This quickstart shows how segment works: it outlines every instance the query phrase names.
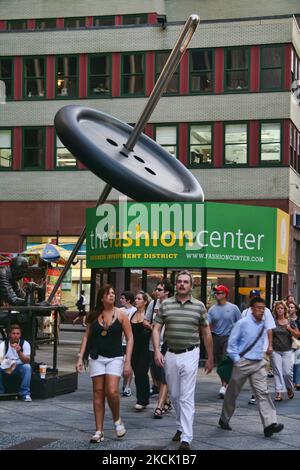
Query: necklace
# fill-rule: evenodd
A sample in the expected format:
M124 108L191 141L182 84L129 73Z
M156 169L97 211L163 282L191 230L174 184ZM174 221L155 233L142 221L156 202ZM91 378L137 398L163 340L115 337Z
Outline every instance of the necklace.
M114 308L111 320L109 323L106 323L105 319L103 314L101 314L101 325L103 328L102 332L101 330L101 335L104 336L106 336L108 334L108 330L110 326L111 326L114 321L115 317L115 310Z

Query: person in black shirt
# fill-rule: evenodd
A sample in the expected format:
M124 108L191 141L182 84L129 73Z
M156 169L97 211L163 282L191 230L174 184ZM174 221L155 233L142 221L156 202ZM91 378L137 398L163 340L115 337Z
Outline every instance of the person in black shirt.
M96 424L96 432L89 442L98 443L104 441L103 427L105 408L105 399L106 397L112 413L116 434L119 438L124 436L126 432L124 425L120 417L120 407L119 384L122 372L125 378L129 376L131 372L131 358L133 346L133 337L130 324L127 315L119 309L115 307L115 292L111 285L106 285L99 290L95 309L90 312L87 318L87 330L83 337L76 366L78 372L83 372L83 357L88 355L90 376L92 377L93 385L93 398L94 412ZM127 345L125 362L123 358L122 339L123 331L126 337Z

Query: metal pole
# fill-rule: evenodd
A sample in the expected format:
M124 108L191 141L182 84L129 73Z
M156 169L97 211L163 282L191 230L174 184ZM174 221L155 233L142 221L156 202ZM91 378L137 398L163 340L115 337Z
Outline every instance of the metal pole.
M182 31L165 65L152 91L147 103L138 120L125 146L130 151L132 151L138 139L149 119L157 103L168 84L186 49L200 21L200 17L197 15L191 15L186 22Z
M76 244L71 253L69 258L60 275L47 301L49 303L51 303L66 273L70 267L83 242L86 236L86 229L85 226ZM112 188L113 187L107 184L106 184L97 202L96 207L97 207L103 203L104 203L108 196Z

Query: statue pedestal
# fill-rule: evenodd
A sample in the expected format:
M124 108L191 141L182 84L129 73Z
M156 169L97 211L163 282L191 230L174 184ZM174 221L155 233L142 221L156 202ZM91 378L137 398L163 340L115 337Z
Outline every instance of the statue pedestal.
M33 373L31 381L31 395L33 399L42 399L51 398L55 396L69 393L73 392L77 389L78 385L78 376L77 372L68 372L60 371L58 372L47 372L45 379L41 379L39 373Z

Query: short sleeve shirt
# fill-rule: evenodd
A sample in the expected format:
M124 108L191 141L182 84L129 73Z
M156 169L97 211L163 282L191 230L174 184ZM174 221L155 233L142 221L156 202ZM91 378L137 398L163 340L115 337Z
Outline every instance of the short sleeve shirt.
M202 302L192 297L184 303L182 303L174 296L162 302L159 312L154 321L161 324L165 325L165 334L164 338L169 348L178 350L187 348L193 346L199 345L200 341L199 332L199 326L208 326L207 313L205 306Z

